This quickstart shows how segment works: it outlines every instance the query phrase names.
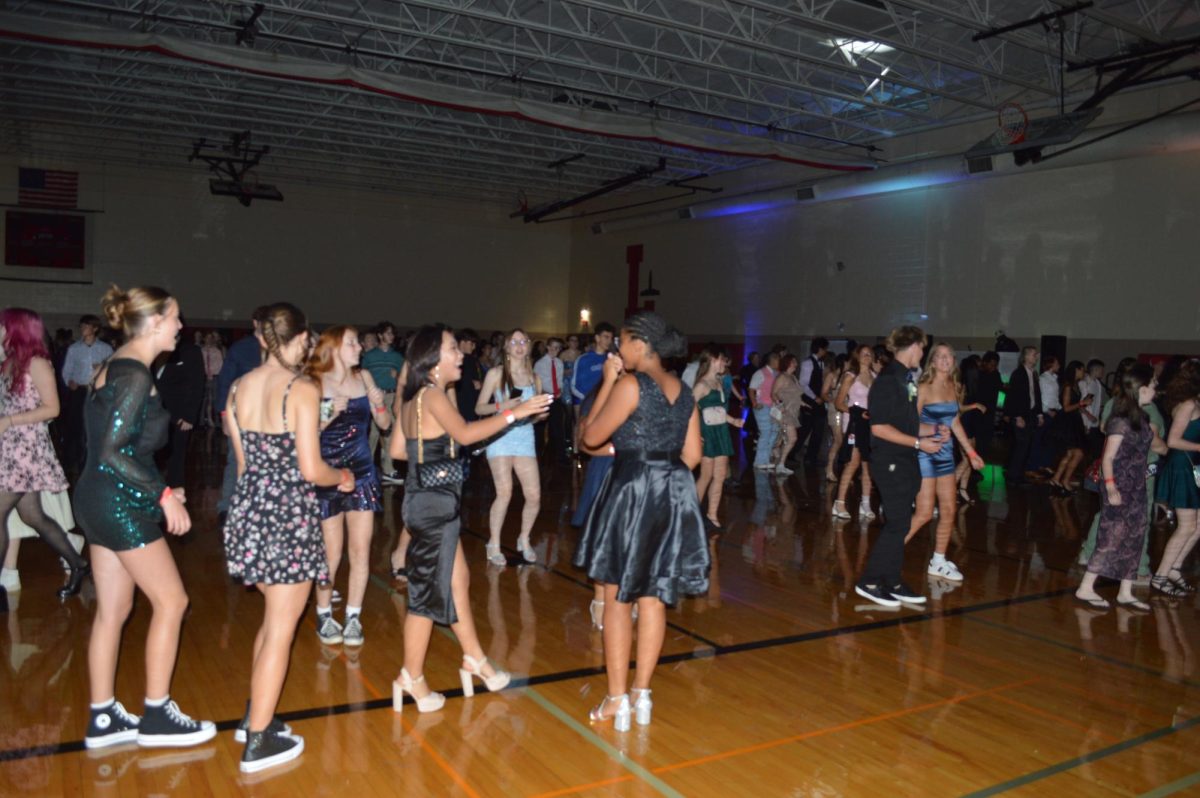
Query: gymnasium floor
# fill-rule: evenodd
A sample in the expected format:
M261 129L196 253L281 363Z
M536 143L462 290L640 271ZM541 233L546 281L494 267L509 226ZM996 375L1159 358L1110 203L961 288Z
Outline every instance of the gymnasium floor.
M393 589L385 568L398 528L402 491L388 488L363 615L367 643L359 650L319 645L310 611L302 622L279 711L307 741L300 760L249 779L239 774L233 732L248 694L249 651L261 613L261 597L227 581L215 516L215 460L192 474L193 532L173 547L192 600L172 694L187 713L221 723L216 741L192 750L85 749L87 636L92 592L60 606L53 595L61 574L44 546L28 541L22 555L23 591L0 624L0 795L525 796L703 796L1200 795L1200 695L1194 650L1200 633L1196 600L1156 604L1152 614L1093 613L1072 601L1077 548L1096 506L1091 494L1053 501L1040 489L1007 495L998 469L989 469L979 490L986 500L959 512L951 555L967 576L960 588L927 584L923 572L932 541L923 531L909 546L906 577L932 597L926 610L887 611L856 598L853 575L877 526L830 519L827 485L817 474L798 474L783 482L748 475L727 494L726 533L715 545L711 592L670 611L668 637L654 685L654 722L623 734L587 723L586 712L605 693L600 635L588 622L589 588L569 563L576 535L567 525L574 481L565 473L549 480L534 538L543 566L495 569L483 562L489 480L476 473L467 496L464 543L472 571L472 602L488 656L520 676L504 693L463 699L458 681L459 651L448 631L435 634L425 673L449 699L440 713L392 712L390 681L398 674L405 595ZM140 711L141 655L149 609L143 599L127 629L117 695L132 711ZM516 524L520 499L513 500L508 526Z

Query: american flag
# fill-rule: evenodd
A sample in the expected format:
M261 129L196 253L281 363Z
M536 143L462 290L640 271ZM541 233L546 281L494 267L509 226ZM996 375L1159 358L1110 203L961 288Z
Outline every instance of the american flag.
M77 207L78 189L78 172L48 170L31 168L19 168L19 182L18 205L73 209Z

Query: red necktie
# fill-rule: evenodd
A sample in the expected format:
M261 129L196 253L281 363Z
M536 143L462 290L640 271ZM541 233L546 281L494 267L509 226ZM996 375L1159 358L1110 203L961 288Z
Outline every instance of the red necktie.
M557 375L557 370L555 366L555 362L552 360L550 364L551 368L552 386L553 397L558 398L559 394L559 391Z

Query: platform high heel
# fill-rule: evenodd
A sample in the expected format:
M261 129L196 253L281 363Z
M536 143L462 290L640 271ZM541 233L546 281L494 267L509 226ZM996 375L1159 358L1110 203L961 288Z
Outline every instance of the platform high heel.
M603 622L604 616L604 608L605 602L593 600L590 603L589 609L592 625L595 629L603 631L604 626Z
M393 708L395 712L401 712L403 707L403 696L405 692L409 693L413 698L420 713L426 713L436 711L442 708L445 703L445 697L442 693L432 692L419 698L414 691L415 685L425 681L423 674L414 681L406 669L402 668L400 677L393 682Z
M464 697L474 697L474 678L480 679L490 692L497 692L505 688L511 681L511 674L495 668L493 676L485 676L482 672L482 667L488 663L486 656L477 662L473 657L464 654L463 659L468 667L459 669Z
M631 707L628 693L617 696L606 696L603 701L589 712L589 721L594 724L605 722L611 718L615 731L624 732L629 730L631 726ZM610 716L603 713L609 702L616 702L617 708L615 713Z
M634 700L633 707L633 711L634 719L639 726L648 726L651 722L653 703L651 699L651 689L632 688L630 692L631 696Z

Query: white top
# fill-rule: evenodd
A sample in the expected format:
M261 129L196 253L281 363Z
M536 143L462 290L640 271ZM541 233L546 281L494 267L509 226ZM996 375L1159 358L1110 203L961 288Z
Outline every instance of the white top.
M536 361L533 367L534 374L539 378L542 391L549 393L553 392L556 377L558 390L555 395L555 399L561 399L568 395L564 381L564 363L557 357L553 358L549 355L545 355ZM552 369L555 374L552 378Z
M698 360L687 365L683 371L680 380L690 388L694 388L698 372L699 364Z
M1057 411L1062 409L1061 399L1058 379L1056 374L1047 371L1042 373L1039 378L1042 397L1042 412Z
M80 386L86 386L91 383L95 368L99 366L113 354L113 348L97 338L90 346L81 340L74 343L69 347L65 358L62 373L63 382L68 384L73 382Z
M1103 405L1105 398L1105 392L1100 381L1088 374L1079 382L1078 387L1082 396L1091 395L1091 399L1084 408L1092 414L1092 419L1085 413L1083 418L1086 429L1090 430L1098 427Z

